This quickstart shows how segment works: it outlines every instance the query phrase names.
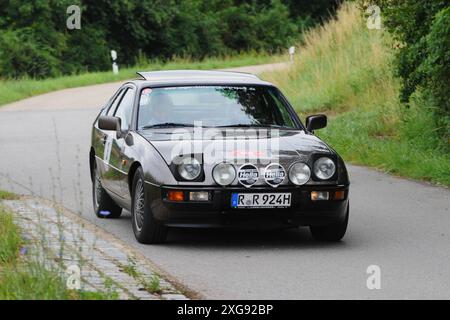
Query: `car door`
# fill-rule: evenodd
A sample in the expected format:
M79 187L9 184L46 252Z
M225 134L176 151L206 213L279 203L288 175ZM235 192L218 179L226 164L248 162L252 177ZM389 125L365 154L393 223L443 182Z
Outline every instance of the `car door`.
M105 142L104 160L108 165L108 171L103 178L105 187L122 198L125 196L123 192L123 186L127 179L127 173L123 171L123 151L125 147L125 137L130 128L131 120L136 89L131 85L124 88L125 89L124 93L113 114L113 116L121 119L121 132L118 136L117 132L109 132Z
M116 132L106 130L102 130L98 128L98 123L95 124L94 131L94 137L93 141L95 152L98 158L97 162L97 166L99 171L102 182L102 186L109 191L111 189L109 176L111 175L112 170L109 165L110 161L109 160L111 147L112 145L112 140ZM122 87L117 92L112 98L108 104L102 111L99 115L104 115L113 116L118 105L121 100L126 89Z

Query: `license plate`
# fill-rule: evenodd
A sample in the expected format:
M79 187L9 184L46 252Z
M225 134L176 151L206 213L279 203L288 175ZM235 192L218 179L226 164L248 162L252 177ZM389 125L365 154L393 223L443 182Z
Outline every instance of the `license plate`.
M291 206L291 193L232 193L231 202L231 206L234 208L286 208Z

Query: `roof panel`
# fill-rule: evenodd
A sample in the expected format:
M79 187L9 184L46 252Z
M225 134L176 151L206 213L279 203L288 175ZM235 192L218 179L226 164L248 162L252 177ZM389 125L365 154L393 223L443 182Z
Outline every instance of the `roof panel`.
M137 72L140 76L149 81L162 81L166 80L169 81L173 80L190 79L212 79L216 80L245 79L260 79L255 75L247 73L224 71L216 71L194 70L172 70L168 71L161 71L141 72Z
M247 73L224 71L189 70L173 70L169 71L162 71L140 72L136 72L143 78L139 80L141 85L154 87L169 86L202 85L267 85L274 86L270 83L262 80L255 75Z

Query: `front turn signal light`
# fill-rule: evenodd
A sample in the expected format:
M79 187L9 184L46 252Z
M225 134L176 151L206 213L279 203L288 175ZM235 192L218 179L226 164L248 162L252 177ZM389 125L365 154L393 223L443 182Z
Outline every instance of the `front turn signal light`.
M335 191L334 193L333 200L344 200L345 195L345 191L343 190L339 190L341 191Z
M182 191L168 191L167 198L170 201L176 201L181 202L179 201L184 201L184 192Z

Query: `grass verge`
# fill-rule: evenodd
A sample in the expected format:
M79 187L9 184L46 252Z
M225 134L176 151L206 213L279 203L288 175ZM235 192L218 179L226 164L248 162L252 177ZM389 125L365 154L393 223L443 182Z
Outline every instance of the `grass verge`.
M393 71L394 42L385 30L368 30L360 11L353 5L345 4L339 11L336 19L308 33L293 66L288 73L278 72L263 74L264 78L277 84L287 95L301 116L318 112L324 113L331 117L328 128L317 132L348 161L358 164L371 166L397 175L430 181L437 184L450 186L450 148L447 140L437 135L433 118L433 106L424 98L419 95L415 96L408 109L399 102L399 82Z
M119 81L137 77L136 72L144 70L149 71L183 69L210 69L229 68L277 62L283 59L279 56L272 56L262 53L249 52L238 55L218 58L206 58L200 61L195 61L188 58L175 58L171 61L166 63L156 60L150 60L142 59L137 66L121 68L119 75L114 75L111 71L101 72L94 72L40 80L29 78L25 78L18 80L0 80L0 106L9 103L33 96L57 90L76 87Z
M17 196L17 195L6 191L0 190L0 200L14 200L19 198L19 196Z
M68 290L63 276L56 270L47 267L42 263L30 257L30 253L26 253L27 257L23 256L26 246L20 234L20 230L14 222L12 213L8 212L0 203L0 300L76 300L80 299L87 300L98 300L117 299L117 292L92 292Z

